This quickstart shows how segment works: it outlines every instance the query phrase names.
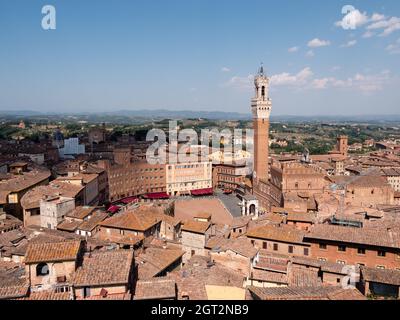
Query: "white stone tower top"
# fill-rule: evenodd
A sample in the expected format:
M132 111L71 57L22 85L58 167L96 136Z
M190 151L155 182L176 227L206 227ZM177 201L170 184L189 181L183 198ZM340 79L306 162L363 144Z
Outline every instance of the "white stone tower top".
M265 75L264 71L263 64L261 64L259 71L254 80L255 88L255 96L252 100L252 113L254 119L269 119L271 111L272 106L272 102L269 96L269 83L270 79Z

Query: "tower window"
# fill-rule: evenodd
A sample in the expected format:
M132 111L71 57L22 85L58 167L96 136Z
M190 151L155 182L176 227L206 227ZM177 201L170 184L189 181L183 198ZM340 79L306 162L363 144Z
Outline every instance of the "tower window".
M262 94L261 92L263 98L264 96L265 98L265 86L262 86Z

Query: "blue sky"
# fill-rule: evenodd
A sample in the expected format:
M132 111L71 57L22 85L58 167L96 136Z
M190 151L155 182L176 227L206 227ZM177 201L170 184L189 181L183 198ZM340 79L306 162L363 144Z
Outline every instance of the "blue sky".
M0 0L0 110L28 109L42 111L101 111L125 109L154 109L235 111L247 114L253 92L251 79L262 60L271 80L271 95L274 115L399 114L400 88L400 4L399 0L327 1L305 0L154 0L150 1L72 0ZM56 8L57 29L44 31L41 27L42 7L48 3ZM351 5L359 11L353 12L357 28L345 30L340 24L343 5Z

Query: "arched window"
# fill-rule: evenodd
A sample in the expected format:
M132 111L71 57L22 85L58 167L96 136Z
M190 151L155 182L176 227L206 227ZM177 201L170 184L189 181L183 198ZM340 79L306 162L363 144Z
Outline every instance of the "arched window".
M45 263L41 263L36 266L36 275L39 276L44 276L49 274L49 268L47 264Z

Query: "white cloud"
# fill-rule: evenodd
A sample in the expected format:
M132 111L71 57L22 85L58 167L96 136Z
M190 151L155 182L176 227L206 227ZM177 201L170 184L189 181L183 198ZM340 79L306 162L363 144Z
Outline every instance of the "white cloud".
M328 46L331 44L330 41L325 40L321 40L318 38L316 38L308 42L308 47L314 48Z
M370 38L374 36L375 34L374 32L367 30L369 31L367 31L363 34L362 38Z
M229 72L232 70L230 68L226 67L222 67L221 70L221 72Z
M391 44L386 47L386 51L388 51L390 55L391 54L400 54L400 37L396 42Z
M373 22L384 20L386 18L383 14L375 13L374 13L371 18L370 20Z
M307 83L307 82L313 75L313 74L312 70L308 67L307 67L302 70L296 74L291 74L286 72L278 74L271 76L271 85L276 86L286 86L288 85L301 86Z
M377 74L365 73L357 73L345 79L341 79L334 77L314 77L314 74L310 67L306 67L295 74L285 72L273 75L270 78L271 87L286 87L305 90L325 90L330 89L358 91L364 94L370 94L382 90L392 79L390 71L385 70ZM226 87L234 87L240 89L251 90L254 84L253 83L254 75L249 75L244 77L236 76L231 78L228 82L223 85ZM400 39L394 43L400 47ZM334 69L339 70L336 66Z
M346 30L351 29L355 29L359 27L364 25L370 21L366 12L362 13L358 10L357 9L350 12L343 17L342 20L336 22L335 24L337 27L341 27Z
M346 48L355 46L357 44L357 40L351 40L349 41L345 44L341 45L341 47L345 47Z
M314 79L311 85L313 89L326 89L329 82L333 81L333 78L324 78L320 79Z
M341 70L341 66L333 66L331 69L332 72L335 72Z
M312 51L314 50L310 50L306 53L306 57L309 57L310 58L315 56L314 52Z
M344 80L332 78L329 82L330 86L338 88L355 89L367 94L382 90L384 86L391 78L390 71L385 70L378 74L369 74L367 75L359 73L355 74L355 75Z
M225 87L234 87L240 89L248 89L252 88L252 84L254 77L255 76L251 74L245 77L239 76L235 76L230 79L224 84L222 85Z
M397 30L400 30L400 18L398 17L392 17L390 18L385 20L381 20L373 23L368 26L367 25L367 30L376 30L383 29L383 32L379 35L382 36L387 36Z
M288 49L289 54L290 53L298 52L299 51L299 47L295 46Z

